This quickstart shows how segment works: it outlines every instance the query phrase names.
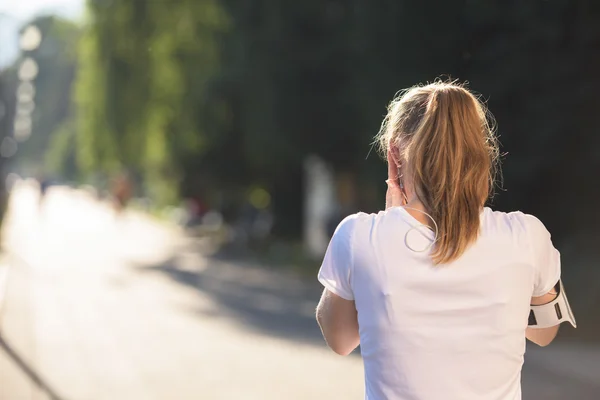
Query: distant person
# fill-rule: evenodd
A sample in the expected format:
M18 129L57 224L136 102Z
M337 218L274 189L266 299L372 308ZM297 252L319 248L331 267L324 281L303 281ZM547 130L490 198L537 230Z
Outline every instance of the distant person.
M560 257L544 225L535 217L521 212L503 213L484 206L494 184L494 172L498 154L497 142L487 120L484 105L464 87L453 83L438 82L408 89L391 103L379 137L388 165L386 210L375 214L358 213L343 219L332 238L318 276L325 289L317 310L317 318L327 343L337 354L348 355L360 344L365 370L366 400L515 400L521 398L521 371L527 339L544 347L553 340L562 321L575 323L562 288Z
M120 174L113 182L112 187L112 191L114 206L117 212L122 212L127 206L132 196L132 184L130 179L127 174Z
M39 207L42 207L48 190L51 185L50 181L47 177L41 176L36 180L38 180L39 190L39 198L38 203Z
M40 194L42 198L43 197L46 195L47 191L50 186L50 181L47 179L44 178L39 181Z

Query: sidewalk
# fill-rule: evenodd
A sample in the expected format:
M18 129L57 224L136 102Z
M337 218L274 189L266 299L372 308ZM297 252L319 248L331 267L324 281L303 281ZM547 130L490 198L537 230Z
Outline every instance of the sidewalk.
M53 395L52 390L47 390L45 382L35 370L32 361L32 333L30 309L31 305L28 300L28 290L26 286L26 282L17 275L13 275L12 267L7 256L3 255L0 259L0 400L63 400ZM22 349L28 350L24 353Z

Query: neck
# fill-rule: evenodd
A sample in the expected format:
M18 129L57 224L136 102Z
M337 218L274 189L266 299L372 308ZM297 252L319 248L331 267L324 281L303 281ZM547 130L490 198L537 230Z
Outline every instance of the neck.
M405 205L406 211L418 221L423 224L433 229L434 229L433 223L429 217L424 213L430 214L423 204L416 196L412 196L409 200Z

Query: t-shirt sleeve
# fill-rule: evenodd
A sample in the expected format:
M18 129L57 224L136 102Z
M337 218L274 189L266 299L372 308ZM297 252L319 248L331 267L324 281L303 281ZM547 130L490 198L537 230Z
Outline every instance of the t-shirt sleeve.
M354 296L351 283L351 275L353 267L352 244L354 229L356 222L356 216L349 216L342 221L336 229L331 239L318 274L318 279L321 284L330 291L339 296L347 300L354 300Z
M549 292L556 284L559 280L561 275L561 270L560 253L554 246L551 240L551 235L541 221L535 217L527 215L527 227L532 253L532 260L535 272L533 297L539 297Z

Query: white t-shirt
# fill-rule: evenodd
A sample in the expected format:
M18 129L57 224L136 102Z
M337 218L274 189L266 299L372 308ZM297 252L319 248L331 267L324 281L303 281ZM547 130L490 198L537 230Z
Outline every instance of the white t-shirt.
M521 375L531 297L546 294L560 278L560 254L553 246L548 231L537 218L518 212L509 213L495 212L488 208L482 210L480 236L457 261L441 266L434 266L427 252L414 251L425 249L434 237L433 231L410 228L422 225L402 207L396 207L376 214L357 213L341 222L331 240L318 277L325 287L342 298L355 301L358 317L361 348L365 371L366 400L521 400Z

